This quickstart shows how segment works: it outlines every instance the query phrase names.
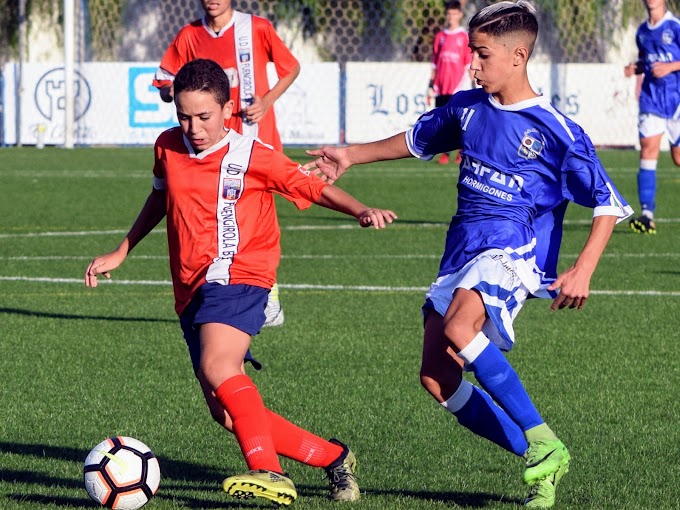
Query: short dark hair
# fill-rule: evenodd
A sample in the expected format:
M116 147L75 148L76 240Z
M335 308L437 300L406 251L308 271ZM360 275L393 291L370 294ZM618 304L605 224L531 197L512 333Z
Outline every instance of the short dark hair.
M229 80L224 71L217 63L212 60L206 59L196 59L185 64L179 71L175 77L174 82L174 97L184 91L201 91L211 93L218 104L223 107L230 100L230 85Z
M470 20L468 26L468 32L471 34L476 31L488 34L494 37L504 36L511 33L524 32L532 37L531 51L539 30L535 9L527 0L520 0L516 2L508 1L502 1L488 6L476 13Z
M451 1L445 2L445 11L452 10L458 10L462 11L462 7L461 2L456 0L457 1Z

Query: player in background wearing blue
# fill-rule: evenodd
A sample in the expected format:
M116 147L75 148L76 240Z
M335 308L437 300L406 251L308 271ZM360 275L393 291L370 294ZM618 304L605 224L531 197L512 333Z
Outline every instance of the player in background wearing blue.
M636 43L639 51L638 62L627 65L624 69L625 76L644 75L639 94L639 115L638 126L640 142L640 163L638 177L638 194L641 207L641 215L629 221L633 232L656 234L656 226L654 221L656 186L656 172L661 143L664 132L668 134L671 146L671 154L675 165L680 166L680 21L667 10L666 0L643 0L649 17L639 27L636 34Z
M582 128L556 110L549 100L532 90L526 68L538 34L536 11L527 1L502 1L480 10L469 22L471 69L480 88L456 93L447 105L423 114L411 130L377 142L340 147L324 147L308 152L317 158L304 168L323 173L332 183L352 165L411 157L427 160L440 153L462 149L463 158L458 179L458 209L451 221L437 278L428 291L424 307L424 341L420 379L426 390L466 428L526 460L523 481L530 486L526 507L549 508L555 503L555 487L569 468L570 453L544 421L503 353L511 349L514 342L513 321L529 296L553 299L551 309L582 309L589 296L590 280L616 223L633 213L612 183ZM557 275L557 263L564 215L569 201L594 209L590 234L574 265ZM481 388L463 379L463 370L472 371Z

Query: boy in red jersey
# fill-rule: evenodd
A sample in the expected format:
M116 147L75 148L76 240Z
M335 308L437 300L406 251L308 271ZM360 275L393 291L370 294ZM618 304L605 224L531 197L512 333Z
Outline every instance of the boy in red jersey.
M282 147L273 106L275 102L289 87L298 76L300 69L299 63L276 33L270 22L264 18L240 12L233 9L231 0L201 0L206 16L183 27L177 34L162 58L153 83L160 91L161 96L166 103L172 101L174 76L185 63L198 58L211 59L218 63L227 75L231 84L230 97L235 101L232 114L226 126L246 135L255 137L281 151ZM279 80L270 90L266 69L269 62L274 63Z
M469 69L471 61L471 53L468 46L469 40L467 32L461 25L463 14L462 6L460 1L451 1L446 3L445 8L446 24L444 28L436 34L433 45L433 59L431 80L429 86L428 97L435 96L435 107L444 106L455 92L464 88L469 88L471 78ZM441 164L449 164L449 153L443 153L438 160ZM460 164L460 154L455 161Z
M231 84L231 98L235 101L232 115L227 122L227 127L243 134L257 138L279 151L283 150L273 106L275 102L290 86L299 74L300 66L297 60L277 35L271 23L267 19L233 10L232 0L200 0L206 16L183 27L175 37L163 56L153 84L160 89L161 98L167 102L172 101L174 76L185 63L197 58L204 58L216 61L224 70ZM279 298L279 290L276 282L269 293L265 326L281 326L284 322L284 315ZM270 90L267 75L268 62L274 63L279 80Z
M249 352L250 337L258 333L264 322L267 294L274 281L280 254L278 223L274 206L274 191L292 200L302 199L356 217L362 227L383 228L397 217L392 211L368 208L342 190L326 183L277 151L251 137L243 136L223 126L232 111L228 79L217 63L200 58L184 65L175 78L175 102L180 126L163 132L156 141L153 188L132 228L115 251L92 259L85 273L85 285L96 288L98 274L106 276L123 262L130 251L166 216L170 263L177 310L197 378L205 392L213 417L235 433L250 472L225 479L224 491L237 497L262 497L287 506L297 498L296 486L282 472L278 454L327 470L333 500L350 501L360 499L359 489L354 476L355 457L348 447L336 440L326 441L300 428L265 407L257 389L244 370L244 360L253 361Z

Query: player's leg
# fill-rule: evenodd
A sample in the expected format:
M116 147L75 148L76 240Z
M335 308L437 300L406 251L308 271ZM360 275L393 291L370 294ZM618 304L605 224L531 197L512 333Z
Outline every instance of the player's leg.
M291 504L297 498L297 492L291 480L283 474L272 436L271 425L267 412L259 392L250 377L242 373L242 362L250 344L250 335L230 325L218 323L205 323L200 326L201 354L200 368L209 386L214 391L216 399L232 419L232 427L250 472L243 475L235 475L224 480L224 489L228 494L241 498L260 497L285 505Z
M307 465L324 469L329 482L330 490L330 498L335 501L355 501L360 499L360 491L356 478L356 459L353 452L343 443L336 439L326 440L307 431L297 426L270 410L266 409L267 416L270 421L270 427L275 449L278 454ZM228 431L233 432L233 423L231 418L218 401L215 394L200 370L196 374L212 417L218 423Z
M264 325L266 327L279 326L284 324L284 313L281 305L279 291L279 287L277 283L275 283L270 290L265 310L266 319Z
M443 332L443 317L434 310L426 310L423 352L420 376L421 384L444 408L455 416L459 423L474 433L491 441L520 457L524 454L528 446L522 431L512 420L503 409L496 405L488 394L462 377L463 367L462 359L455 355L451 346Z
M641 215L630 220L630 227L634 232L652 234L656 233L656 228L654 220L656 188L656 173L662 137L666 129L666 120L653 115L643 114L639 119L640 147L640 164L637 178L638 184L638 196L641 209Z
M542 419L515 371L499 348L491 342L481 330L486 314L484 303L478 291L458 288L444 317L444 333L458 354L472 370L481 385L522 430L529 445L526 455L527 465L524 474L524 481L530 485L556 472L571 460L568 451Z
M666 122L666 129L670 142L671 154L673 162L676 166L680 166L680 119L668 119Z

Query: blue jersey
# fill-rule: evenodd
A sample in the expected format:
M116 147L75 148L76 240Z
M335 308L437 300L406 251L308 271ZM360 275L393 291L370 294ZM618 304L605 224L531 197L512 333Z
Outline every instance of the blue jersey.
M639 26L636 35L636 41L641 61L644 67L644 78L639 100L640 114L650 113L668 119L676 119L680 117L680 71L673 72L661 78L656 78L652 75L651 66L656 62L674 62L680 60L680 21L667 11L662 19L652 27L647 20Z
M422 159L429 159L436 154L462 148L463 155L458 181L458 209L452 219L447 234L445 251L440 264L439 276L454 273L480 253L495 248L502 249L516 260L523 259L534 274L528 279L539 279L542 284L556 278L558 253L562 236L562 221L569 201L594 209L594 215L612 215L622 219L632 214L632 210L616 189L599 161L591 141L579 126L556 110L545 97L541 96L504 107L481 89L456 93L447 105L423 114L405 137L410 153Z

